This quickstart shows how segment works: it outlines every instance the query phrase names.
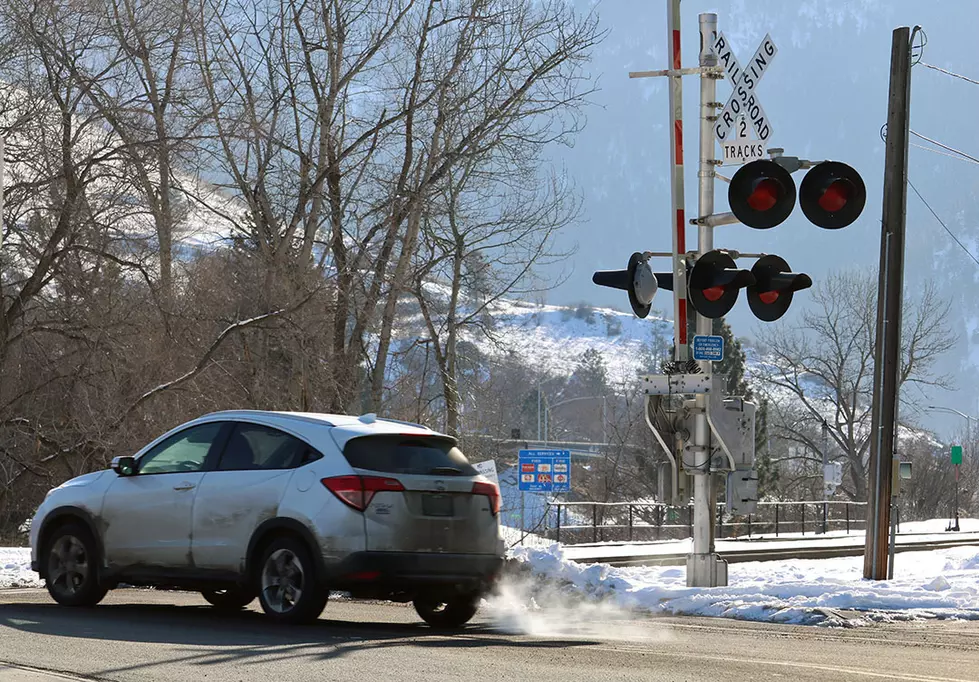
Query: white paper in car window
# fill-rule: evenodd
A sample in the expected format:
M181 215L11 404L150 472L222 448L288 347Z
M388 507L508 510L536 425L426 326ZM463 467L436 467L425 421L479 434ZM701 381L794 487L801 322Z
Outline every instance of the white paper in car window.
M473 464L472 466L482 475L488 478L499 487L499 481L496 466L494 460L488 460L483 462Z

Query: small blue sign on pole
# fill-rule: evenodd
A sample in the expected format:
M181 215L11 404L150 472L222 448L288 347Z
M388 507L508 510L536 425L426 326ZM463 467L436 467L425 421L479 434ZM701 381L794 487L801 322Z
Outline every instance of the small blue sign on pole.
M570 492L571 459L569 450L520 450L518 464L518 490L524 492Z
M724 341L722 336L706 335L695 335L693 339L693 354L694 360L701 361L722 361L724 356Z

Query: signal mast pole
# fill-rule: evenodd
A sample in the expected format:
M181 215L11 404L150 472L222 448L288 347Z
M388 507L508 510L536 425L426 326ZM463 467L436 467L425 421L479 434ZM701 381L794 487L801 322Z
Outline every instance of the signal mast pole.
M698 393L695 399L693 490L694 494L693 554L688 557L687 582L689 586L709 587L727 584L726 566L715 553L714 516L716 493L714 475L711 471L712 448L707 413L708 394ZM713 227L704 219L714 214L714 179L715 175L713 122L716 118L716 83L718 76L710 67L716 66L718 60L712 49L713 40L717 32L717 14L703 12L699 17L700 48L699 59L700 75L698 199L698 258L713 249ZM696 317L696 334L708 336L712 334L712 320L695 313ZM705 374L712 374L711 361L699 361L700 370Z
M682 68L680 45L680 0L667 0L669 58L666 70L629 72L629 78L669 77L672 252L634 251L626 269L595 271L591 280L597 285L627 291L633 311L640 319L648 315L658 287L674 293L675 362L663 373L642 376L646 401L646 423L656 439L656 448L668 461L663 497L687 502L687 476L692 477L694 505L693 550L687 561L687 585L700 587L727 585L727 564L714 551L715 477L727 472L727 506L736 513L752 513L757 502L757 477L754 466L754 404L737 397L726 399L710 362L723 360L723 347L715 336L694 345L693 357L699 364L691 365L686 315L696 314L696 336L712 337L712 319L723 317L737 301L740 289L746 288L749 306L758 319L772 323L787 312L794 293L813 285L808 274L791 272L785 260L773 254L750 254L713 247L713 227L738 223L757 229L769 229L787 220L796 203L796 188L790 173L808 167L799 195L801 207L809 221L822 228L836 230L853 223L863 210L867 192L861 176L847 164L833 161L817 162L779 155L777 161L760 159L772 130L754 90L778 50L768 34L743 70L717 26L715 13L699 14L700 51L698 67ZM698 195L698 217L688 222L698 225L698 247L693 253L686 250L683 186L683 142L681 77L685 75L700 75ZM714 214L715 138L724 145L725 163L746 163L729 181L729 213ZM693 394L694 398L685 400L679 418L672 420L663 433L649 417L650 398L657 396L683 397ZM730 136L739 116L749 118L760 142L747 141L744 133ZM735 89L725 106L716 101L716 80L729 76ZM672 272L653 272L648 262L651 257L672 257ZM735 259L745 256L759 259L751 269L738 269Z

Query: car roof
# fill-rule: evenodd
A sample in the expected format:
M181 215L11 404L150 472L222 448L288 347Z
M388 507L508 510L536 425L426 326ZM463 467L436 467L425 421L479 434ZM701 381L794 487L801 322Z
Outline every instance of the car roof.
M373 414L357 416L323 413L288 411L256 410L239 409L213 412L203 415L199 419L216 419L245 420L257 418L275 421L299 421L327 427L338 427L365 432L373 431L387 433L395 431L422 432L429 434L436 434L433 430L421 424L394 419L378 417Z

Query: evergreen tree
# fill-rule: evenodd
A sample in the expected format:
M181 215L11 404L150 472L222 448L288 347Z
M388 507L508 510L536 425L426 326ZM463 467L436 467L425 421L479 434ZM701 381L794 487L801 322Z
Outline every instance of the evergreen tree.
M608 374L604 359L600 352L593 348L589 348L580 357L571 378L570 387L577 394L584 396L599 396L608 394Z

